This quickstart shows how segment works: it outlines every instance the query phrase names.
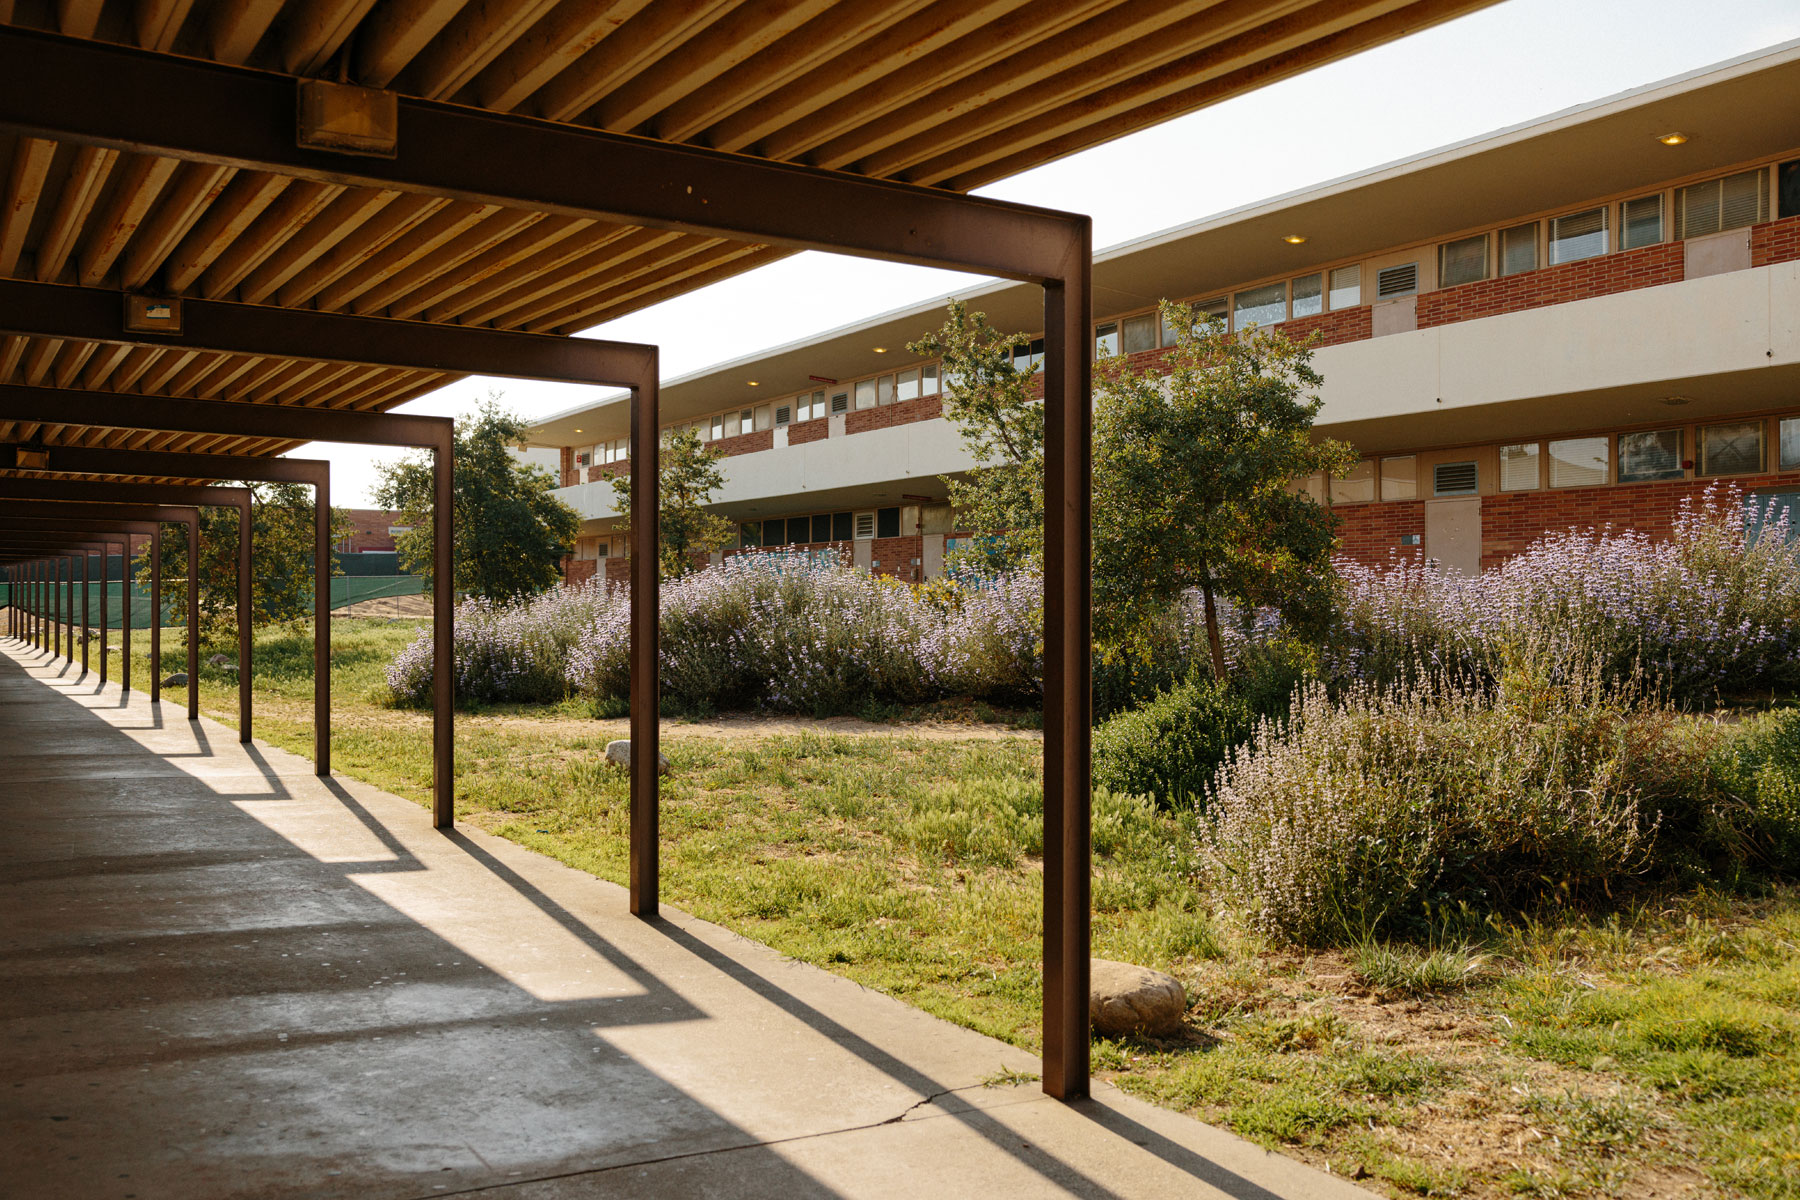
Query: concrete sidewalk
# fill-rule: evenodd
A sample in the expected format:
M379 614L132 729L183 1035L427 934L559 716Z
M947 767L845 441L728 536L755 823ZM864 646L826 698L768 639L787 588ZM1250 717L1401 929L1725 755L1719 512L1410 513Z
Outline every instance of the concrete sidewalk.
M1368 1198L1356 1187L1099 1084L1093 1100L1064 1106L1029 1086L983 1087L1002 1068L1035 1073L1035 1058L677 912L650 923L628 916L623 889L481 833L433 831L423 808L344 778L316 779L305 761L134 696L8 640L0 657L0 1016L0 1195L24 1197L417 1197L480 1193L512 1198L1010 1196Z

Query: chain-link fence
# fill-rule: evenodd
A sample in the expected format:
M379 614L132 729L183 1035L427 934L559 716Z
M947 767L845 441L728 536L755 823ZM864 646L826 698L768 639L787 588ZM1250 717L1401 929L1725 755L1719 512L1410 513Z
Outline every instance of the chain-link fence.
M333 577L331 605L334 611L373 600L394 599L424 595L425 583L422 577L411 575ZM185 578L174 577L163 580L164 627L185 625ZM80 625L83 586L78 579L51 585L61 596L52 595L52 606L59 600L67 623ZM105 585L106 627L113 629L123 628L125 584L115 581ZM131 627L148 628L153 608L148 588L131 584ZM87 585L89 625L100 627L102 585L97 582ZM0 582L0 606L11 602L10 584ZM21 595L31 594L27 589L20 588Z

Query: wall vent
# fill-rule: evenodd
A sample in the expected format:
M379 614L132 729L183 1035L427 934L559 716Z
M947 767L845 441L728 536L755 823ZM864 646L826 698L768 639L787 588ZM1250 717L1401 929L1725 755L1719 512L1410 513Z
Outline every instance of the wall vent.
M1418 290L1418 262L1413 262L1389 267L1379 270L1377 277L1377 298L1386 298L1411 294Z
M859 512L855 514L855 540L870 540L874 538L876 527L876 513L872 512Z
M834 394L831 398L830 412L834 415L843 414L849 412L849 395L846 391Z
M790 405L781 405L776 408L775 413L775 425L780 426L790 424L792 417L792 409Z
M1434 496L1475 495L1478 490L1477 464L1473 461L1436 464L1434 468Z

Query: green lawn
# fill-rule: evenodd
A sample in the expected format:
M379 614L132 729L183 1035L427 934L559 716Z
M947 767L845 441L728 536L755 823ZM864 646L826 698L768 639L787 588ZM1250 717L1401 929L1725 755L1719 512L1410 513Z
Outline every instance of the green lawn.
M1297 955L1254 945L1217 924L1193 883L1187 821L1136 801L1099 796L1095 814L1095 953L1173 971L1186 984L1192 1009L1183 1038L1095 1044L1095 1066L1123 1087L1400 1196L1800 1196L1800 895L1679 897L1611 918L1487 924L1434 951L1374 945L1354 954ZM1030 1049L1038 1046L1041 814L1038 744L1026 738L942 740L895 729L891 736L696 737L670 722L664 744L674 764L663 803L664 897L674 905L947 1018ZM626 777L601 761L606 737L571 704L555 710L489 712L458 718L458 806L462 819L613 881L625 880ZM335 767L423 803L429 782L429 717L380 706L381 669L412 636L412 624L340 621L333 635ZM272 635L258 646L257 733L296 753L310 753L310 642ZM236 719L231 686L211 672L203 676L203 709L225 722Z

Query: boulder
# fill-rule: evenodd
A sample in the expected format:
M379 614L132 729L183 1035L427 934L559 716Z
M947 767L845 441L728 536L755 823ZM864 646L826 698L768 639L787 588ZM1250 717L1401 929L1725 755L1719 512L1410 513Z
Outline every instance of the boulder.
M609 741L605 751L605 757L608 762L628 768L631 764L632 746L628 739ZM669 774L672 768L669 759L659 751L658 756L658 773L664 775Z
M1091 963L1090 1000L1090 1017L1095 1032L1103 1036L1115 1037L1133 1034L1165 1035L1180 1030L1186 1009L1185 991L1179 981L1165 973L1134 965L1095 958Z
M164 679L160 685L164 688L186 687L188 683L188 675L184 672L177 672Z

